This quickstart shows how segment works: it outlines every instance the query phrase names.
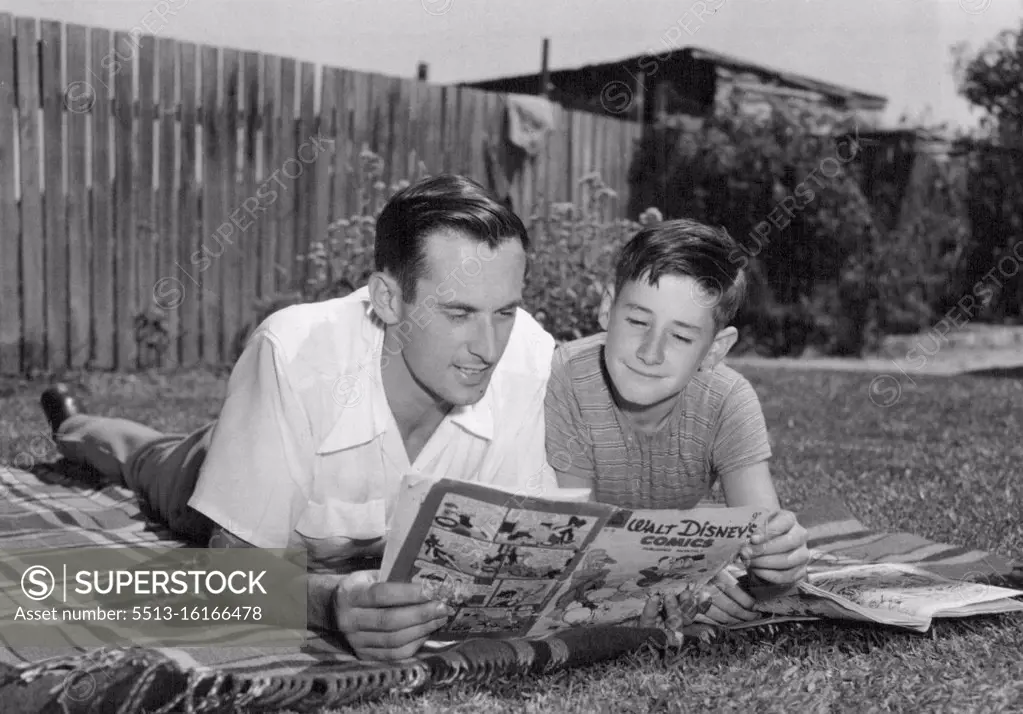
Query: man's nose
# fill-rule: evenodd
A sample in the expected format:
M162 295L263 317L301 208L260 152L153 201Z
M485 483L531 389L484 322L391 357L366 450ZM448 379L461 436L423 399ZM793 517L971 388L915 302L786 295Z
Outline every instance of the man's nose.
M482 315L477 323L475 332L469 344L470 352L487 364L493 364L497 359L499 348L497 330L496 326L491 318Z

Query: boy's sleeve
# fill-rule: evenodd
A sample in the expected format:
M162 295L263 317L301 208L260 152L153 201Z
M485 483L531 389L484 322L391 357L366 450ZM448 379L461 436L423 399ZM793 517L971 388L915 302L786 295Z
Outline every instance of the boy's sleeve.
M595 475L595 469L591 439L582 416L579 406L571 387L571 377L567 359L559 346L554 353L545 401L546 439L547 460L558 476L566 476L592 482Z
M308 502L307 493L312 475L311 459L314 452L308 418L288 380L276 341L271 334L264 331L253 336L236 364L229 380L226 400L211 437L210 445L189 504L228 531L257 547L286 548L295 525Z
M712 448L711 456L713 471L718 474L728 473L768 459L772 456L765 420L759 399L751 384L744 378L739 378L726 396L721 412L721 417Z

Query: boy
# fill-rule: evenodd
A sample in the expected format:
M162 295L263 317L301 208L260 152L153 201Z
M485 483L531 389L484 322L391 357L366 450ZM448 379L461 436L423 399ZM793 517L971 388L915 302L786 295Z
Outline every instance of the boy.
M764 535L758 535L741 551L753 580L787 589L804 577L807 563L806 533L791 512L781 510L768 467L771 450L759 401L748 380L721 362L737 339L737 331L730 323L744 299L747 281L744 266L733 259L739 248L727 233L690 220L671 220L641 229L620 252L613 287L606 289L598 315L603 332L561 345L554 354L545 405L548 460L563 487L591 487L595 500L633 508L691 509L699 504L719 479L728 506L758 505L774 511ZM723 625L760 618L752 609L755 602L727 572L716 578L713 606L698 621Z

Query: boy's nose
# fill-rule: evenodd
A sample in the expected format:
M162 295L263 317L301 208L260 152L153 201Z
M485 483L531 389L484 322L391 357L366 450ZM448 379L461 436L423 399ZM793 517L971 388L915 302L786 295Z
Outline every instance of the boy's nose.
M650 365L656 365L663 362L663 345L662 341L651 338L644 340L637 353L637 357L645 364Z

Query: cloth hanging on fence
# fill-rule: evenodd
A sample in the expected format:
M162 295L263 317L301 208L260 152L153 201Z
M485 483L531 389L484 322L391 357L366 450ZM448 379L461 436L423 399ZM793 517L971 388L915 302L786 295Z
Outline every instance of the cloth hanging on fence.
M555 123L552 103L544 97L515 94L510 94L507 98L508 126L508 138L511 143L522 148L529 156L535 156L543 150L548 134L554 129Z

